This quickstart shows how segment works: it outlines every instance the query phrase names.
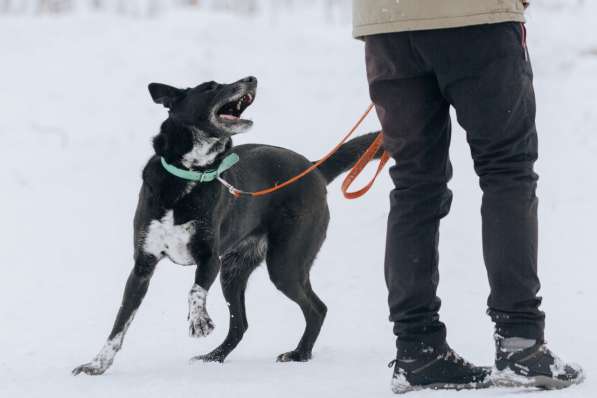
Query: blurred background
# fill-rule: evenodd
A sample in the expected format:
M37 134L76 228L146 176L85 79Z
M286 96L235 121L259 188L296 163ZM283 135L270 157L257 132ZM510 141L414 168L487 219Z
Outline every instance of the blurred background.
M15 14L57 14L77 12L108 12L137 17L154 16L173 8L189 7L200 8L204 10L215 10L245 15L254 15L268 12L277 13L293 13L299 8L312 8L317 9L320 16L328 22L349 22L351 0L0 0L0 12ZM549 7L553 8L581 6L590 0L542 0L533 2L533 7Z
M316 160L335 144L369 104L362 42L351 39L351 3L341 0L0 0L0 397L239 397L388 397L391 371L385 367L395 354L391 326L387 319L386 290L383 278L385 228L391 184L386 174L361 201L344 201L337 181L328 188L332 219L327 240L312 270L312 284L330 310L310 364L275 364L275 356L296 346L305 324L298 308L274 289L263 267L254 272L246 295L250 329L224 365L187 364L189 357L207 352L218 345L227 333L228 311L217 282L211 290L207 305L217 329L206 339L197 340L187 337L187 294L193 282L193 270L162 261L114 366L103 377L71 377L70 369L92 358L108 336L132 262L132 223L143 166L152 154L151 140L168 114L151 100L146 87L152 80L187 88L208 80L230 82L251 74L259 78L258 98L245 115L255 121L254 129L236 139L235 144L254 142L283 146ZM595 315L595 260L597 121L597 1L591 0L534 0L527 13L528 41L535 75L540 143L540 270L549 345L566 359L583 363L590 377L584 385L562 392L551 393L549 397L585 397L597 395L595 354L597 319ZM463 131L455 123L451 153L455 174L450 186L455 194L451 214L441 223L441 295L450 344L472 362L490 364L493 357L492 327L484 312L488 290L481 249L479 206L481 195ZM503 397L512 391L495 390L466 394L477 397ZM370 116L361 132L379 128L376 116Z
M204 10L215 10L248 16L260 14L267 12L278 13L291 13L297 9L306 7L317 9L321 16L329 22L341 21L345 22L349 21L350 7L350 1L346 0L0 0L0 12L15 14L59 14L77 12L103 12L138 17L150 17L158 15L174 8L196 8Z

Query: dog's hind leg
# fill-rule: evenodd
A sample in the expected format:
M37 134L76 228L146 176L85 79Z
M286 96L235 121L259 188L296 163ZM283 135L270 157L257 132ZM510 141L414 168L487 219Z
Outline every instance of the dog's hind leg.
M227 302L230 314L228 334L223 343L218 347L208 354L195 357L191 360L200 360L208 362L223 362L230 353L237 346L241 340L248 327L245 305L245 294L248 278L254 270L264 259L267 248L267 244L264 238L250 238L222 258L221 282L223 294Z
M286 230L286 235L279 234L278 237L284 237L271 243L267 258L267 265L270 278L276 287L289 298L300 306L306 322L304 334L295 350L279 355L277 359L279 362L300 361L307 361L311 359L313 347L322 327L327 311L327 307L312 290L309 278L309 270L324 240L326 221L322 234L313 233L318 229L315 222L312 229L299 228L292 233Z
M278 356L277 362L302 362L310 360L312 356L312 349L319 334L327 312L327 308L323 302L318 298L312 290L309 284L303 285L298 285L276 284L277 288L283 292L288 297L299 305L303 313L306 322L306 326L303 335L296 348L292 351L284 353Z
M101 375L112 365L114 358L122 346L125 335L129 326L147 291L151 277L158 261L154 256L146 255L141 255L136 259L134 267L127 281L121 305L112 330L104 346L91 362L82 365L74 369L72 373L76 375L83 373L90 375Z

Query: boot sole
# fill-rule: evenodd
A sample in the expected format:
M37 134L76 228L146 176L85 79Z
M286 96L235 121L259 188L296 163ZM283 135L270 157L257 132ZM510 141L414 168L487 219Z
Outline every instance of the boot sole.
M396 394L404 394L409 392L425 390L450 390L454 391L486 389L494 386L493 380L490 373L487 377L487 381L483 382L475 382L463 384L449 383L434 383L423 385L411 385L406 379L393 377L391 387L392 391ZM491 373L492 369L489 367L484 368Z
M404 394L410 392L425 390L450 390L454 391L467 390L472 390L485 389L489 388L493 386L493 384L489 382L485 383L474 383L462 384L440 383L436 383L425 385L408 385L404 384L392 383L392 391L396 394Z
M526 388L535 388L547 390L557 390L580 384L584 381L584 373L581 372L577 378L570 380L565 380L557 379L546 376L542 376L526 377L518 375L511 371L502 371L494 370L490 376L494 385L498 387L515 388L519 387Z

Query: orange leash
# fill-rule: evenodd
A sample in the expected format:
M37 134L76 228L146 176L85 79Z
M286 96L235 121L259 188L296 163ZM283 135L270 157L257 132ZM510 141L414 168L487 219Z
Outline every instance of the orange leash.
M364 195L369 191L390 158L389 152L384 151L375 174L368 184L356 191L351 192L347 191L354 181L361 173L367 165L374 157L381 147L383 143L383 132L380 133L369 148L365 152L350 171L342 183L341 189L343 194L346 199L356 199Z
M267 195L282 189L298 181L318 168L337 152L343 144L345 144L363 122L375 106L371 103L366 110L339 143L322 158L304 171L284 182L276 185L269 188L254 192L247 192L238 189L219 177L217 178L223 185L227 187L231 194L238 198L243 195L247 195L253 197L258 197ZM357 162L344 181L342 185L342 192L347 199L354 199L363 196L372 186L378 176L389 159L389 155L386 151L382 156L377 171L372 180L363 188L355 192L348 192L349 187L366 166L374 157L380 148L383 142L383 134L381 131L378 136Z

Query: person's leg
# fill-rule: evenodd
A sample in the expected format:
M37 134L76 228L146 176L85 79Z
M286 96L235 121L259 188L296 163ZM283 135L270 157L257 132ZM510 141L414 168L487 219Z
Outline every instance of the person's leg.
M436 68L442 91L456 109L458 120L465 130L482 190L483 252L491 290L488 300L488 313L495 323L497 335L543 340L544 314L539 309L541 299L537 295L540 285L537 273L537 198L535 194L537 177L533 169L537 156L537 132L535 126L535 100L532 82L532 70L523 41L522 26L518 23L505 23L433 32L421 32L417 44L421 43L422 51Z
M420 61L412 49L408 32L368 37L366 41L367 68L371 97L375 104L384 132L384 146L395 159L396 165L389 171L396 187L390 194L391 204L387 235L385 273L389 294L390 320L394 322L397 349L392 386L394 392L401 393L424 388L445 389L483 388L487 386L488 369L475 366L459 357L447 344L445 326L439 320L440 299L436 295L439 278L438 265L439 220L449 212L452 195L447 185L452 173L449 159L450 127L449 105L440 92L436 77Z
M396 187L390 194L391 207L388 222L385 267L385 275L389 293L390 320L395 324L394 331L397 337L398 353L418 352L425 349L441 347L445 342L446 333L444 324L439 321L440 299L435 295L439 279L438 266L438 244L440 219L448 213L452 196L447 184L451 176L451 167L449 159L450 131L449 103L442 96L435 76L424 68L411 48L409 34L400 33L371 36L366 39L366 57L370 94L376 108L384 133L384 146L396 162L389 172Z

